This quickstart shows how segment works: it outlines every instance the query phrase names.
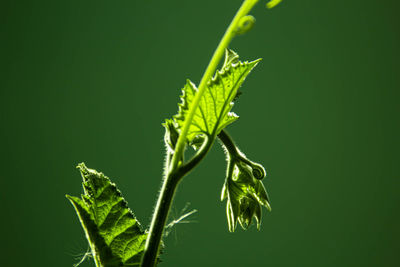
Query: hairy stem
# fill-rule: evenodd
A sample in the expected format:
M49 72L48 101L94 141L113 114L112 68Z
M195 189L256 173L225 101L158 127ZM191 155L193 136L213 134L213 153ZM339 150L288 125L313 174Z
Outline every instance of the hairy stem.
M174 172L168 172L165 177L151 223L149 235L147 239L146 246L142 261L141 266L154 266L157 258L159 247L168 215L173 199L175 191L181 179L197 165L205 156L211 147L215 138L210 138L206 137L204 144L196 155L187 163L183 165Z
M258 164L256 164L247 159L235 144L233 140L225 130L222 130L218 135L218 137L228 152L230 158L237 159L249 165L250 166L254 167Z
M236 157L240 157L240 155L234 142L229 135L225 130L222 130L218 135L218 137L228 151L230 156Z
M171 161L166 167L166 174L152 219L150 229L149 235L147 239L141 266L144 267L151 267L155 266L156 260L158 253L159 247L166 221L176 189L182 177L197 165L204 157L209 150L214 141L217 136L211 136L205 143L199 152L186 164L180 165L181 160L183 155L186 143L186 137L194 115L199 104L202 96L206 88L207 83L215 72L222 57L226 49L234 37L239 26L241 19L246 16L259 0L245 0L239 9L225 33L212 57L200 82L200 84L181 131Z
M153 215L149 234L146 241L146 245L143 257L142 259L141 266L146 267L154 266L155 264L164 228L172 202L174 194L178 184L180 178L177 173L169 173L165 178L160 193L156 207L155 212Z

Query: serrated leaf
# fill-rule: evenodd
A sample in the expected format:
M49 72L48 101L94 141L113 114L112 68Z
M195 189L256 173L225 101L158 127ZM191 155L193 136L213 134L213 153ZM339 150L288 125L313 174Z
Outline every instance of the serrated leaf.
M90 245L93 257L99 266L139 266L146 240L147 234L143 229L131 210L128 208L127 203L122 196L120 191L116 187L104 174L88 168L82 163L77 166L82 174L84 193L80 198L72 196L66 196L72 203L77 213Z
M238 116L231 111L235 97L237 96L238 90L247 76L258 63L261 59L250 62L242 62L238 60L238 55L231 50L227 50L224 65L207 84L206 89L195 112L194 116L186 137L188 142L191 143L197 137L202 134L211 136L217 134L228 125L237 120ZM179 106L178 114L174 118L178 129L182 128L197 91L196 85L188 79L186 84L182 90L182 94L181 98L182 102Z
M223 65L222 69L223 68L225 68L233 64L235 64L239 62L239 55L237 53L230 49L226 49L225 53L225 57Z

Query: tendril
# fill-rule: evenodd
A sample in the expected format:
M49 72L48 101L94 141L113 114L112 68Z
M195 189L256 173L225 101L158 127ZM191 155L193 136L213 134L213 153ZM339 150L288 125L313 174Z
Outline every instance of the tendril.
M254 163L253 163L251 167L252 167L252 173L254 177L255 178L259 180L261 180L266 176L266 172L264 168L260 164Z
M246 15L241 18L238 23L235 34L237 35L241 35L251 30L253 27L255 23L255 18L251 15Z
M274 7L279 4L282 0L270 0L266 5L268 9L270 9Z

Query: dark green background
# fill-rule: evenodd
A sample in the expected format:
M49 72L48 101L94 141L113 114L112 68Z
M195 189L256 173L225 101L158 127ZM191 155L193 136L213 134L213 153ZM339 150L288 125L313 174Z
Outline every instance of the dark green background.
M217 144L197 169L180 184L172 214L176 217L187 201L199 212L191 218L197 222L177 226L166 242L163 266L399 266L399 212L400 196L399 163L399 69L400 25L398 1L349 1L287 0L273 10L266 10L261 2L252 13L257 19L256 26L250 33L235 39L231 46L245 59L264 59L244 84L242 97L233 109L242 118L228 129L241 148L251 159L263 163L270 176L264 181L271 197L272 213L263 213L263 224L260 233L253 227L246 232L239 229L233 234L228 232L225 214L225 204L218 201L225 172L224 154ZM72 266L77 255L87 250L87 244L75 213L64 194L81 194L81 179L75 165L83 160L90 167L102 171L116 182L141 222L148 226L160 184L164 147L162 121L177 111L178 95L187 77L198 83L221 36L240 4L241 0L163 1L3 1L0 5L0 49L1 187L1 266ZM89 260L81 266L93 266Z

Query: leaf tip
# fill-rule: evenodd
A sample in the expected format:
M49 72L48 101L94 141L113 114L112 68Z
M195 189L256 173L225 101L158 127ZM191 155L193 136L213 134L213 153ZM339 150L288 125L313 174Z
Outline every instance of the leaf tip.
M267 210L271 212L272 210L270 203L267 201L266 200L263 204L267 209Z
M254 67L260 62L264 59L262 58L258 58L258 59L251 61L250 64L254 65Z

